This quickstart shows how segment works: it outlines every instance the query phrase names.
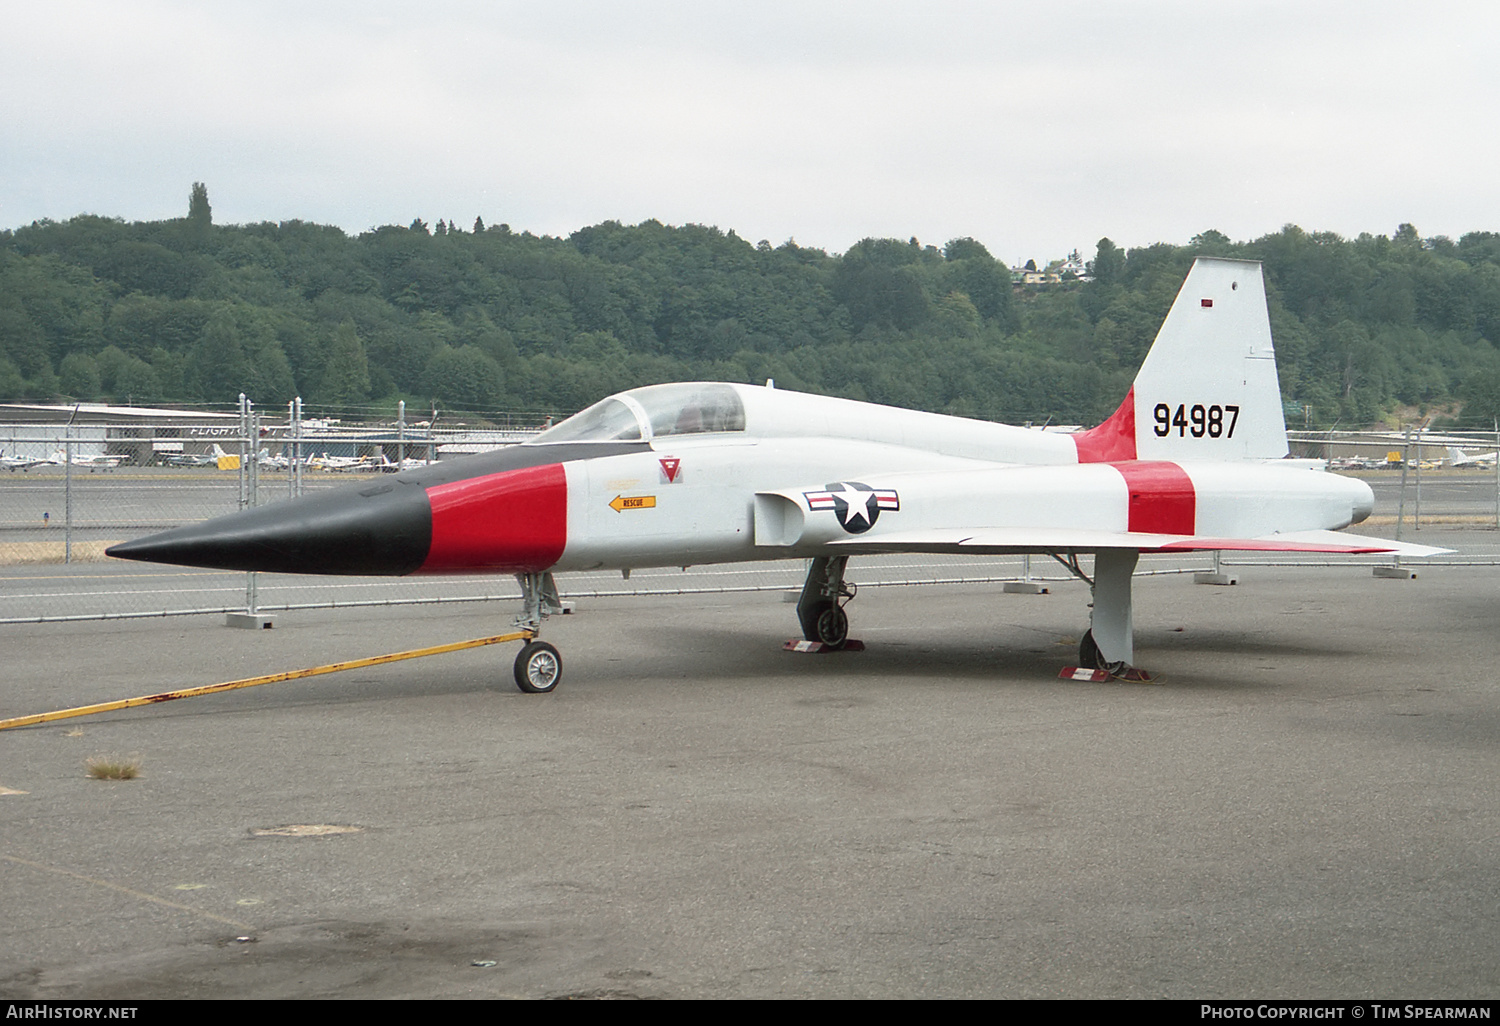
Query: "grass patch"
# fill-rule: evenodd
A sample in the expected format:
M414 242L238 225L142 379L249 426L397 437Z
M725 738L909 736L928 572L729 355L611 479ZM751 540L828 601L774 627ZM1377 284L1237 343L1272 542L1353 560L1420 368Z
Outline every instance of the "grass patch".
M66 546L63 541L37 541L33 542L12 542L0 544L0 565L9 566L59 564L65 562ZM81 541L73 543L71 553L72 562L106 562L105 549L118 543L118 539L98 541Z
M93 756L85 761L86 773L91 779L108 780L125 780L134 779L139 776L141 767L139 759L132 757L123 757L112 755Z

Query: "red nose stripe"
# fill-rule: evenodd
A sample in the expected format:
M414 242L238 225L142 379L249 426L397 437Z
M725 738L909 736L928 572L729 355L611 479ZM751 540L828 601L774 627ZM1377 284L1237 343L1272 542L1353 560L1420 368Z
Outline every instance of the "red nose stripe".
M432 510L432 538L427 558L418 572L435 573L480 570L511 572L541 571L558 562L566 542L567 488L563 465L551 464L472 478L426 489Z
M1129 494L1128 531L1133 532L1191 535L1195 533L1196 511L1196 497L1192 481L1184 470L1175 463L1155 461L1112 463L1125 479Z

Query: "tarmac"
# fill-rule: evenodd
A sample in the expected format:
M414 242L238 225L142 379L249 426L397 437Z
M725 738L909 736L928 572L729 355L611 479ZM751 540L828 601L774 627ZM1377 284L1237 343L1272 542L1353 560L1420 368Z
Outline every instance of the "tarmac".
M1238 587L1197 586L1185 575L1136 580L1137 663L1161 675L1154 685L1060 681L1087 623L1087 587L1063 582L1045 596L1003 594L998 585L866 588L848 610L865 652L805 656L780 650L796 632L793 610L774 593L585 599L543 632L563 653L564 679L553 695L523 696L511 682L512 644L0 732L0 998L1193 998L1493 999L1500 990L1500 692L1495 657L1500 568L1456 565L1423 569L1415 580L1376 580L1368 567L1238 567ZM286 612L271 631L228 630L219 616L0 627L0 718L223 681L503 632L512 609L482 605ZM140 765L135 780L90 780L84 760L111 754ZM1495 547L1495 532L1423 532L1422 543Z

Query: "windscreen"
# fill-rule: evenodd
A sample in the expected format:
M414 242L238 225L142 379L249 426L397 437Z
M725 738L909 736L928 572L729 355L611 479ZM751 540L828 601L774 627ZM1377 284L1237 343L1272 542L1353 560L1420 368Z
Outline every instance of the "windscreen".
M615 440L639 440L643 437L635 413L625 404L614 398L608 398L589 407L540 434L534 442L598 441Z
M745 411L738 393L729 385L710 383L680 383L649 386L603 400L544 432L534 440L538 443L581 441L637 440L642 438L640 423L632 406L637 406L644 414L653 437L720 432L745 431Z

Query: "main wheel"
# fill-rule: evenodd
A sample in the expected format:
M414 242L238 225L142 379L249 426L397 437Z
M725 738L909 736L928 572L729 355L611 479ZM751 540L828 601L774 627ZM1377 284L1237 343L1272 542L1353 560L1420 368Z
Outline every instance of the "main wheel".
M1105 668L1102 662L1100 652L1090 629L1084 634L1079 647L1079 666L1091 670Z
M556 648L545 642L533 640L523 646L514 663L514 675L517 686L522 692L535 694L552 692L560 682L562 673L560 656Z
M835 604L831 604L819 613L816 623L816 640L833 649L842 649L847 642L848 628L848 618L844 610Z

